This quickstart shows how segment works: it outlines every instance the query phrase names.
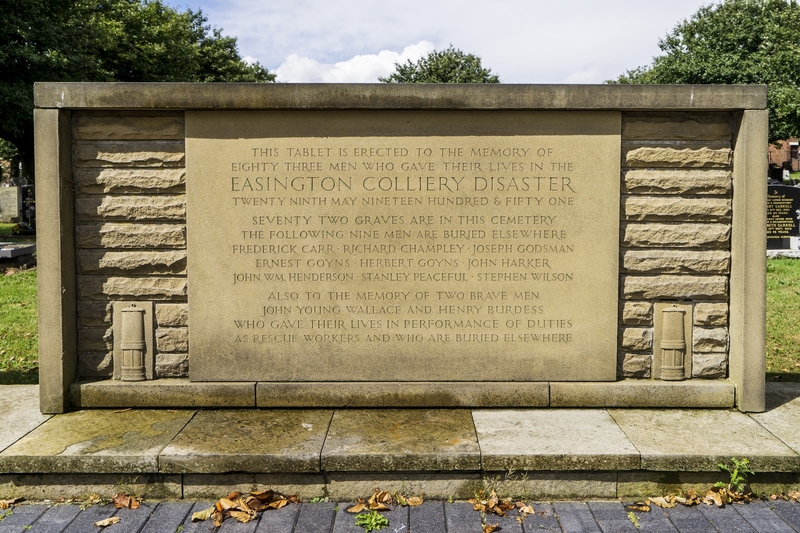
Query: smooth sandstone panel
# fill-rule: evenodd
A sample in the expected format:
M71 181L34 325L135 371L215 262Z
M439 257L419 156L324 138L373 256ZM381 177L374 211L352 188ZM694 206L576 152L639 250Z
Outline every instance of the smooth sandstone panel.
M189 322L192 380L329 381L615 380L619 206L620 114L616 112L412 112L197 112L187 112L187 181ZM502 352L503 365L485 364Z

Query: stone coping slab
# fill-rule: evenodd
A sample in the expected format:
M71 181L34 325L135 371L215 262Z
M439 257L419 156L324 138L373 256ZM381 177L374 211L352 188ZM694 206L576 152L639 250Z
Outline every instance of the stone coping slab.
M222 410L198 412L184 429L161 453L159 459L159 470L165 473L215 473L238 472L262 473L277 472L319 472L322 447L334 411L312 410Z
M730 464L731 457L748 458L751 462L751 469L757 472L796 472L800 467L800 456L745 413L721 410L713 411L679 409L662 411L629 409L610 409L609 413L641 454L641 469L664 471L714 471L719 463Z
M524 408L535 407L670 407L733 408L735 398L735 386L728 380L691 380L678 383L648 380L624 380L616 382L444 382L434 383L420 382L398 383L320 382L279 383L253 382L193 382L180 377L139 382L108 380L73 383L70 389L71 405L76 408L134 407L170 408L229 407L290 408L300 407L337 408L412 407L428 408L447 407L481 408L504 407Z
M550 407L628 407L632 408L659 407L734 408L735 386L727 380L695 380L676 382L645 380L626 380L608 383L598 382L550 382Z
M310 405L327 408L426 407L484 407L503 406L530 407L547 406L549 402L549 384L545 382L382 382L375 383L355 382L327 382L273 383L259 382L256 387L257 407L302 407Z
M49 419L51 415L42 415L39 410L38 385L13 385L0 388L2 395L0 414L0 451L5 449Z
M436 409L414 410L388 409L384 410L343 410L335 412L322 453L322 471L411 471L444 470L480 470L480 451L470 411Z
M73 412L53 417L0 454L0 471L24 473L73 472L108 473L145 473L158 471L158 456L164 448L184 427L195 411L155 410L98 410Z
M126 382L111 380L73 383L70 388L70 401L73 406L81 408L93 408L112 407L116 408L137 407L162 408L179 407L189 408L202 407L255 407L255 382L191 382L187 379L159 379L137 382Z
M34 104L38 108L78 109L398 109L532 109L692 110L766 109L766 85L578 85L464 84L345 84L185 83L123 83L41 82L34 85Z
M634 470L640 468L639 452L605 410L551 409L533 410L473 410L473 418L481 449L482 469L495 471L524 470Z

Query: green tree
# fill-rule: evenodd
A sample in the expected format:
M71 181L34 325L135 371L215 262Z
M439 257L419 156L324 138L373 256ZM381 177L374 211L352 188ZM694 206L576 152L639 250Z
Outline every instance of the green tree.
M725 0L719 4L702 7L688 20L683 21L658 44L664 54L655 58L651 65L630 70L611 83L680 84L768 84L768 102L770 121L770 141L800 136L800 6L793 0Z
M409 60L404 64L395 63L395 72L387 77L379 77L379 81L386 83L500 83L499 77L491 73L491 69L484 69L481 64L481 58L472 54L466 54L450 45L446 50L440 51L435 50L415 63Z
M209 26L207 19L200 11L179 12L156 0L0 0L0 108L0 137L15 146L21 158L31 158L33 151L32 121L33 83L39 81L230 81L265 82L274 81L275 76L259 64L247 64L239 55L235 38L223 36L220 30Z

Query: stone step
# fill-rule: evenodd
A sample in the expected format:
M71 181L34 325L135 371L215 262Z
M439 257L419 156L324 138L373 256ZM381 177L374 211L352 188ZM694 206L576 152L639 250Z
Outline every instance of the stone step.
M0 387L0 495L46 498L71 497L88 492L114 493L119 482L128 483L154 498L216 498L233 490L247 491L270 488L307 499L324 496L343 501L370 495L375 488L426 494L428 498L466 499L485 486L535 498L630 498L662 494L676 487L702 489L728 478L717 466L738 457L750 459L755 490L778 492L799 482L800 465L800 384L769 384L767 412L754 414L710 409L317 409L153 409L83 410L50 417L38 414L36 387L24 386Z

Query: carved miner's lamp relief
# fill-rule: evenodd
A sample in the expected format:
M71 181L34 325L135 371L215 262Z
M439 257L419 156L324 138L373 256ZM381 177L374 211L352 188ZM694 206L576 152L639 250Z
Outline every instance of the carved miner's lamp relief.
M654 323L655 321L653 363L653 378L669 381L678 381L691 378L692 374L691 336L692 328L692 304L681 302L661 302L655 304Z

